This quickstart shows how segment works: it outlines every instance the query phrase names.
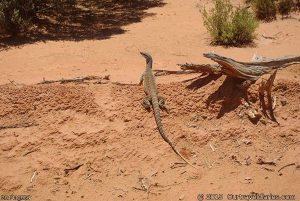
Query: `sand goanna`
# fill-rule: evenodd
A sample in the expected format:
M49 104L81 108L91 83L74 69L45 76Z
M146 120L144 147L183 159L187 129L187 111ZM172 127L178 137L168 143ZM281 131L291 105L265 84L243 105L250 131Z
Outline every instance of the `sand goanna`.
M152 105L154 115L155 119L159 132L162 137L171 147L175 153L179 156L188 164L195 168L197 168L196 167L186 160L177 150L173 144L168 138L167 135L163 129L160 114L160 107L165 110L165 101L163 97L159 96L158 97L155 81L155 77L152 70L152 62L153 62L152 58L148 53L140 52L142 56L146 59L146 68L142 76L141 75L140 85L143 83L145 94L146 92L146 97L144 98L143 105L146 109L150 109L151 105Z

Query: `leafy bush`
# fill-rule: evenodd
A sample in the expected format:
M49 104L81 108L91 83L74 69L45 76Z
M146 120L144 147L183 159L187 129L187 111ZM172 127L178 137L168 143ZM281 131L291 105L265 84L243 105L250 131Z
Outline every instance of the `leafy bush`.
M294 4L293 0L280 0L278 4L278 9L279 13L283 16L281 17L285 16L290 15L291 12L294 6Z
M231 45L235 46L247 44L251 43L255 37L254 33L257 27L258 27L258 23L253 15L245 8L237 8L235 11L229 1L230 0L214 0L214 8L211 9L209 13L204 9L202 13L203 14L204 24L211 36L214 44L225 45Z
M34 0L2 0L0 3L0 32L3 33L9 33L13 35L17 34L18 33L23 30L25 30L29 27L31 18L33 17L35 12L34 11L35 7L34 6Z
M295 10L296 10L300 11L300 0L294 0L294 2Z
M66 6L72 6L76 4L76 0L0 0L0 33L5 33L13 35L17 35L18 33L23 32L28 30L32 24L32 19L37 16L35 15L39 9L44 10L51 8L62 9Z
M258 23L254 16L245 8L238 8L235 12L232 20L234 36L234 40L236 44L248 44L252 42L255 38L255 31L258 26Z
M268 21L270 21L276 19L276 8L275 1L273 0L253 0L251 1L254 7L255 13L257 18L261 20Z

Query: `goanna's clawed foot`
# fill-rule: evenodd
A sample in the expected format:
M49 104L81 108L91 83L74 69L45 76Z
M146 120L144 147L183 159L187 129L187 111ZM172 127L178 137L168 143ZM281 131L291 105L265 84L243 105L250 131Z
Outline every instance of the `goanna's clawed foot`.
M169 113L169 109L165 106L165 98L161 96L158 96L158 102L161 109L164 110L168 113Z

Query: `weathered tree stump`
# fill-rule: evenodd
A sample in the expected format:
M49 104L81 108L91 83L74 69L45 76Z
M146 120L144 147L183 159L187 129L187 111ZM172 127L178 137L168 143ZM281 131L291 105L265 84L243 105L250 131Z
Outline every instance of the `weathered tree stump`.
M272 70L282 68L296 63L300 63L300 56L286 56L279 58L274 59L270 59L263 57L261 57L254 62L240 62L233 59L218 55L214 53L204 53L203 56L209 58L219 64L178 64L182 70L186 71L187 70L191 71L215 74L224 74L233 77L239 78L241 79L254 81L258 79L263 75L272 72Z

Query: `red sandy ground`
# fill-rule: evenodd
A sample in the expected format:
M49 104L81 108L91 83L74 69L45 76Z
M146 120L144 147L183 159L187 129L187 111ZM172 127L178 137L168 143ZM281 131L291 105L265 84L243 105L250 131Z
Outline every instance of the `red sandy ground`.
M185 62L204 63L210 62L201 56L202 52L211 51L240 60L247 61L255 53L270 57L299 54L300 40L300 25L297 19L280 20L260 26L255 48L227 48L210 46L208 36L203 26L197 5L204 2L191 1L168 0L164 7L151 9L147 12L156 14L138 23L127 26L128 32L114 37L108 40L73 42L55 42L37 43L7 50L0 52L0 125L22 127L16 128L0 129L0 194L29 194L33 200L196 200L199 193L214 193L223 194L226 201L227 194L271 193L280 195L287 194L296 195L296 200L300 200L300 149L299 145L300 117L300 65L294 65L279 71L272 92L277 97L275 113L279 125L263 116L257 123L252 123L246 114L251 110L256 110L261 113L258 96L258 87L261 80L251 86L247 93L240 90L231 79L203 76L189 82L179 82L192 76L169 76L157 78L159 93L165 97L170 113L162 112L162 123L171 140L185 157L197 166L197 170L185 165L182 161L160 137L152 113L145 111L141 104L144 94L142 87L135 85L117 85L110 82L103 84L58 84L36 85L44 77L48 79L56 79L87 75L99 75L110 74L113 82L137 83L144 68L144 59L138 54L139 50L149 51L154 59L154 68L176 70L176 64ZM261 38L262 33L268 36L276 36L275 40ZM8 79L15 80L15 84L8 84ZM262 160L271 164L259 164Z

